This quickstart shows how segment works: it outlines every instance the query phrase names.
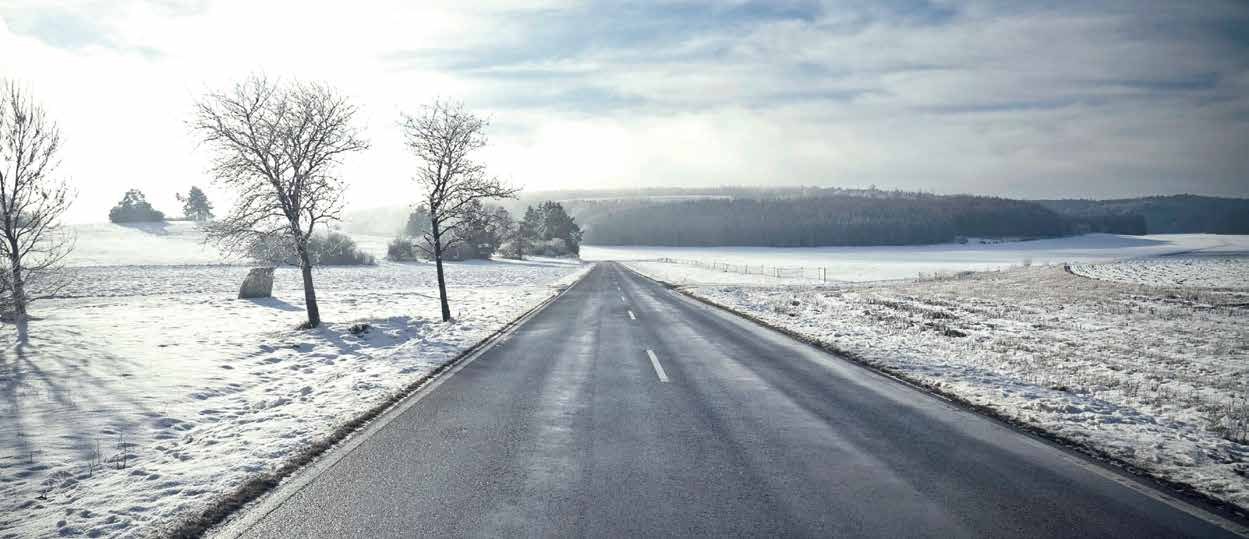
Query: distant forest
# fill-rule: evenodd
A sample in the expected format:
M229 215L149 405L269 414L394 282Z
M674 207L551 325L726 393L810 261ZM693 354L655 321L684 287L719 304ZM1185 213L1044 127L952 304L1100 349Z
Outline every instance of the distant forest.
M1151 234L1186 233L1249 234L1249 199L1225 198L1185 195L1176 195L1112 200L1041 200L1036 202L1064 216L1075 219L1102 216L1140 216L1144 221L1145 232Z
M1029 201L990 197L857 189L782 188L774 189L726 188L722 190L665 190L661 193L633 192L632 198L621 192L607 192L563 201L577 219L586 226L585 243L603 245L738 246L842 246L930 244L956 241L962 237L995 238L1042 238L1094 232L1129 234L1184 232L1249 233L1249 200L1190 196L1162 197L1112 201Z

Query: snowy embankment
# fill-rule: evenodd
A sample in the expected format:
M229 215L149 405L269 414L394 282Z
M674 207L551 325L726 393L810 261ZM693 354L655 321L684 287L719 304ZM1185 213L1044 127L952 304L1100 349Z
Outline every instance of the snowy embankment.
M1060 265L952 275L938 279L864 283L762 285L753 278L738 285L706 284L683 287L688 293L812 339L882 369L1128 463L1161 478L1189 485L1210 496L1249 508L1249 280L1241 273L1237 286L1214 289L1151 286L1090 279L1068 273ZM724 283L725 273L672 264L629 262L634 269L667 282Z
M84 248L82 234L64 297L38 303L28 345L19 348L11 326L0 327L0 538L57 535L144 536L174 518L200 511L212 500L258 474L267 472L344 423L484 338L578 278L588 267L570 261L451 263L447 269L454 322L441 323L432 265L383 263L375 267L324 268L314 272L324 326L314 331L292 330L305 317L298 271L286 267L277 271L274 299L234 300L246 267L213 265L171 265L187 260L207 264L221 262L213 252L187 255L200 245L194 233L117 238L98 232L114 250ZM362 322L371 328L357 335L351 327Z

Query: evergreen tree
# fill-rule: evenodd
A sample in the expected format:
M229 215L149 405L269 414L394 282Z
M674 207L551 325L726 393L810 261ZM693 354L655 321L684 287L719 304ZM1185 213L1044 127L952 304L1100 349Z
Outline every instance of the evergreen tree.
M504 207L494 207L490 214L490 228L492 236L495 238L497 247L500 248L512 237L512 231L516 225L510 213Z
M424 206L417 206L409 216L403 231L403 236L410 238L423 238L430 230L431 221L428 211Z
M500 238L496 236L494 221L494 213L486 207L479 201L475 200L468 203L464 209L464 214L454 226L453 232L459 239L460 258L488 258L493 255L500 242Z
M492 216L492 225L494 233L499 240L499 244L503 257L514 259L523 259L524 248L523 243L520 239L520 227L507 210L501 207L495 207Z
M517 225L514 240L514 246L518 259L523 259L531 244L540 239L540 232L542 225L542 221L541 214L532 206L528 206L523 218Z
M582 237L581 228L575 223L573 218L568 214L560 203L553 201L547 201L540 204L538 210L540 216L541 226L541 240L562 239L573 254L579 254L579 247Z
M183 212L186 217L194 221L201 222L211 220L214 216L212 212L212 205L208 200L203 191L196 186L192 186L187 196L177 195L178 200L183 203Z

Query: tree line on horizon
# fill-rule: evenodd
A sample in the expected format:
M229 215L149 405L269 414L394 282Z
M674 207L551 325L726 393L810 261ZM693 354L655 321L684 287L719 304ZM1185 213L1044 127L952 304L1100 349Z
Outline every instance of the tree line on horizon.
M953 242L963 238L1041 238L1088 232L1145 234L1143 219L1139 216L1096 215L1078 218L1067 217L1034 202L1001 198L961 195L951 196L884 191L891 194L879 196L804 196L776 198L708 198L634 206L599 214L586 228L586 244L611 245L814 247L831 246L916 245Z
M645 208L665 204L689 203L698 206L708 200L747 200L844 199L839 202L829 202L830 207L859 204L867 208L898 203L872 202L881 199L931 200L972 195L940 195L929 192L878 189L874 186L862 188L799 186L721 186L697 188L675 187L593 189L581 191L556 191L536 192L528 196L561 200L587 231L587 243L616 240L610 238L617 235L603 229L591 232L600 222L610 227L624 215L647 215ZM1090 199L1018 200L1027 204L1037 204L1056 213L1064 222L1062 235L1098 232L1138 235L1182 233L1249 234L1249 199L1182 194L1099 200ZM846 231L843 236L857 238L851 241L839 240L851 244L894 244L898 237L916 236L895 229L902 226L895 221L894 228L875 240L865 229L881 229L885 225L847 224L845 229L858 228L858 232ZM983 236L1002 237L1009 235L996 229Z
M1212 233L1217 234L1249 234L1249 199L1205 196L1184 194L1182 195L1156 196L1122 199L1096 200L1039 200L1035 202L1074 220L1094 220L1105 217L1120 218L1136 217L1142 220L1142 225L1146 234Z

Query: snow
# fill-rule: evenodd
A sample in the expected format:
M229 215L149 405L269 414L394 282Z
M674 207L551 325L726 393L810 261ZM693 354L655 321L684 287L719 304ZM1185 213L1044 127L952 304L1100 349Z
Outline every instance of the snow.
M1206 288L1249 288L1249 257L1239 256L1178 256L1172 257L1137 259L1097 264L1073 264L1070 269L1073 273L1092 278L1118 282L1145 284L1155 286Z
M159 265L197 265L230 263L229 259L212 246L204 244L202 232L194 222L180 222L116 224L112 223L71 225L65 228L76 238L74 249L66 261L71 266Z
M294 268L278 268L273 300L233 300L247 268L203 245L201 233L189 222L159 224L74 226L78 246L69 260L71 283L59 297L37 304L29 345L17 347L12 326L0 326L0 538L67 534L141 536L266 470L539 303L589 269L571 260L542 260L457 263L447 265L455 322L440 323L432 265L381 261L377 267L325 267L314 272L325 326L307 333L292 330L304 317L300 280ZM1075 238L991 245L796 249L730 248L700 249L583 247L583 257L594 259L684 258L770 266L824 266L833 280L858 281L911 278L925 272L927 279L864 284L736 274L676 263L630 262L637 270L690 287L692 293L809 335L898 373L1074 440L1082 441L1164 477L1186 482L1213 496L1249 506L1248 447L1242 443L1249 420L1249 326L1243 323L1249 292L1234 287L1245 262L1229 255L1249 252L1249 236L1176 235L1139 237L1092 235ZM389 237L352 235L363 248L382 258ZM1053 267L1018 268L1027 259L1036 264L1068 262L1087 279ZM348 329L361 320L373 328L359 337ZM1013 267L1010 271L968 274L959 271Z
M193 512L256 474L270 470L317 439L485 337L575 280L590 268L576 261L550 260L451 263L446 266L454 322L441 323L432 264L384 262L374 267L319 268L314 274L324 326L311 332L291 329L305 318L299 274L294 268L278 268L273 299L234 300L247 267L227 265L197 242L193 225L172 222L164 234L109 225L79 227L79 247L69 272L73 282L60 297L37 303L28 346L17 346L13 326L0 324L0 537L67 535L145 536L177 516ZM362 321L372 328L358 337L349 328Z
M245 265L248 261L224 254L211 244L206 244L199 224L187 221L172 221L122 224L108 223L70 225L64 228L75 240L75 247L66 260L68 266L175 266L198 265ZM361 249L372 254L380 261L386 255L386 246L393 238L374 235L347 233Z
M762 282L762 276L744 276L679 264L628 262L629 267L664 281L677 277L698 284L683 289L694 295L788 329L848 353L889 372L993 410L1009 418L1102 451L1160 477L1190 485L1203 493L1249 508L1249 324L1245 324L1249 290L1163 286L1165 278L1134 279L1151 285L1086 278L1066 272L1062 266L1024 267L981 273L953 273L930 278L868 283L818 283L793 279ZM1124 268L1155 268L1180 260L1153 259L1129 262ZM1170 245L1181 247L1205 243L1205 238L1171 238ZM1107 274L1116 264L1091 266ZM1200 265L1198 271L1210 271L1214 263ZM1140 256L1140 248L1127 248L1132 256Z
M749 247L626 247L582 246L581 255L584 260L651 260L666 258L735 265L734 271L742 271L741 266L750 266L753 275L762 265L767 269L782 267L783 278L760 276L744 279L751 282L774 283L785 281L869 281L914 278L921 275L993 270L1032 264L1038 265L1083 262L1104 262L1133 258L1183 254L1224 254L1249 253L1249 236L1198 234L1131 236L1103 234L1091 234L1080 236L1030 241L984 244L978 243L911 246L788 248ZM721 283L744 281L718 275L712 282ZM695 271L690 274L710 277L709 272ZM803 267L806 271L791 271Z

